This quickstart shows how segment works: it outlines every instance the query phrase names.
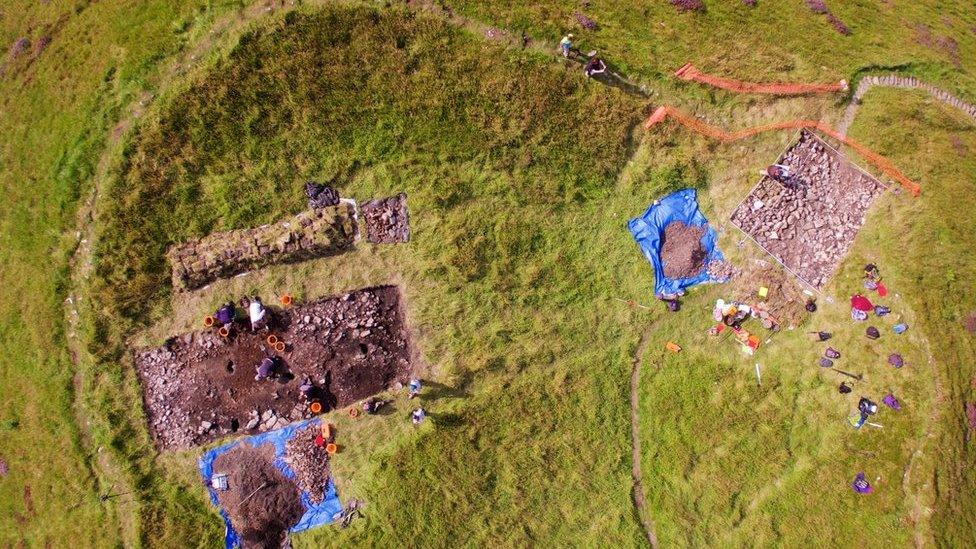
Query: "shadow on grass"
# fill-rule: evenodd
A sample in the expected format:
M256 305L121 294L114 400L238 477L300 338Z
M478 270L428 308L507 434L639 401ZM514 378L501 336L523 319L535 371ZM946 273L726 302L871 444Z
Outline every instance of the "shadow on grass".
M430 401L437 400L441 398L466 398L471 396L469 392L462 387L453 387L440 383L432 381L424 381L425 385L431 388L420 395L421 401Z

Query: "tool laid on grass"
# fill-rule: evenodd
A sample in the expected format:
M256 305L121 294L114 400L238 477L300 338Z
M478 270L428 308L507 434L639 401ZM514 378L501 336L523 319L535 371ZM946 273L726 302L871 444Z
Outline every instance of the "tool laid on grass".
M861 381L863 380L863 375L861 374L854 374L834 368L831 370L841 374L854 379Z
M629 307L638 307L647 310L651 310L651 308L647 306L638 303L634 300L626 300L618 297L614 297L614 299L620 302L626 303Z

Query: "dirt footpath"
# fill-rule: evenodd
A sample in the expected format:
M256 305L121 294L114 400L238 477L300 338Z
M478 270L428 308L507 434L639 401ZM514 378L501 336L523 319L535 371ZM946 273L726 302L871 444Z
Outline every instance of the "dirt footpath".
M791 168L796 187L789 189L764 176L759 184L732 214L731 221L752 237L805 282L816 288L824 286L850 248L858 231L865 221L865 215L873 200L885 189L877 180L852 165L849 161L810 132L803 131L798 142L788 149L777 162Z
M250 334L244 325L238 325L231 337L225 340L209 329L172 338L162 347L138 350L135 354L135 363L142 388L150 432L159 449L185 448L206 443L232 433L252 434L274 429L311 416L298 388L304 375L310 376L325 410L348 405L409 379L410 371L408 335L403 323L399 289L392 286L381 286L323 299L283 311L273 311L277 326L270 332L286 343L285 352L274 352L266 342L268 333ZM265 356L278 356L283 366L281 376L275 380L255 381L255 368Z

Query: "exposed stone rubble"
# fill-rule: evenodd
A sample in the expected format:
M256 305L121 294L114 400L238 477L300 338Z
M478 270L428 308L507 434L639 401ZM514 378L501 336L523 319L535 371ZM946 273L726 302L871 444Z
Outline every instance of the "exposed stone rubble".
M342 252L353 246L357 231L354 206L348 202L336 206L305 211L286 221L255 228L216 233L172 247L167 254L171 265L173 287L178 290L193 290L220 278L224 278L273 264L301 261Z
M408 380L410 375L409 346L396 286L381 286L323 299L284 311L274 311L277 327L271 332L287 344L285 352L277 353L283 366L280 379L255 381L255 367L264 357L274 354L266 345L267 333L251 334L242 326L237 326L229 339L208 330L190 333L172 338L164 346L135 351L135 364L141 385L150 433L160 449L184 448L206 443L232 433L257 433L275 429L312 416L297 387L305 375L315 384L325 409L345 406Z
M885 189L877 180L854 167L841 155L811 133L804 131L798 141L776 162L790 167L794 175L802 184L798 189L787 189L767 177L763 177L759 184L732 214L731 220L805 282L816 288L823 287L848 251L863 222L872 200Z
M406 198L406 194L402 193L392 197L364 202L361 206L361 211L364 219L367 241L374 243L404 243L409 241L410 235Z

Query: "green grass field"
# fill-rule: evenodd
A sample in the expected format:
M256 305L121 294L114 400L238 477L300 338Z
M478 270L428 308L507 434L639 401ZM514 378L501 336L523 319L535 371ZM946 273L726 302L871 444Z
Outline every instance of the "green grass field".
M38 57L7 56L0 81L1 185L9 198L1 204L0 333L0 454L11 470L0 482L0 544L34 546L71 538L80 546L217 546L224 531L195 470L199 451L158 454L150 443L129 350L189 329L229 295L291 293L302 300L392 281L403 289L432 421L414 430L401 394L393 415L357 420L335 415L343 449L332 464L341 497L366 500L365 518L346 530L323 528L294 536L295 545L525 545L636 546L647 543L631 499L630 370L639 339L646 337L637 405L646 508L662 546L858 545L881 539L897 545L972 546L976 512L973 442L966 438L964 403L974 398L976 342L962 322L976 307L976 263L969 258L976 124L926 95L882 88L868 93L849 134L888 157L924 188L919 199L889 191L875 203L854 248L827 289L812 324L835 331L845 364L864 372L874 401L892 389L905 408L882 415L883 429L854 431L844 422L860 394L841 396L800 329L780 334L753 360L705 335L711 304L725 289L714 285L692 291L679 315L629 308L616 298L652 302L653 277L625 226L655 198L677 188L696 187L706 215L721 229L720 244L736 263L759 256L725 220L755 181L754 174L796 136L787 132L719 146L666 123L647 133L639 126L652 104L678 104L730 129L787 118L838 120L845 104L835 97L777 99L730 94L672 80L669 73L688 60L708 71L749 80L833 81L894 66L976 102L976 11L962 3L855 1L828 5L854 32L843 38L799 1L761 0L756 8L710 1L704 14L680 14L666 2L593 2L598 31L576 31L584 49L599 48L617 69L654 92L650 102L584 79L578 68L545 52L573 23L577 2L446 2L463 15L531 36L547 48L511 49L408 7L325 1L273 9L236 2L51 2L0 7L3 43L52 37ZM408 192L413 239L406 247L360 244L354 252L292 266L273 267L182 295L170 291L166 246L213 231L261 225L304 208L303 181L336 178L342 194L359 199ZM859 287L861 265L878 263L896 296L888 303L912 328L870 346L849 319L845 298ZM848 485L859 469L868 472L877 492L858 498ZM957 51L919 39L919 24L956 41ZM884 355L898 350L909 364L899 371L884 365ZM684 353L665 353L668 340L682 342ZM763 364L763 385L755 387L755 361Z

